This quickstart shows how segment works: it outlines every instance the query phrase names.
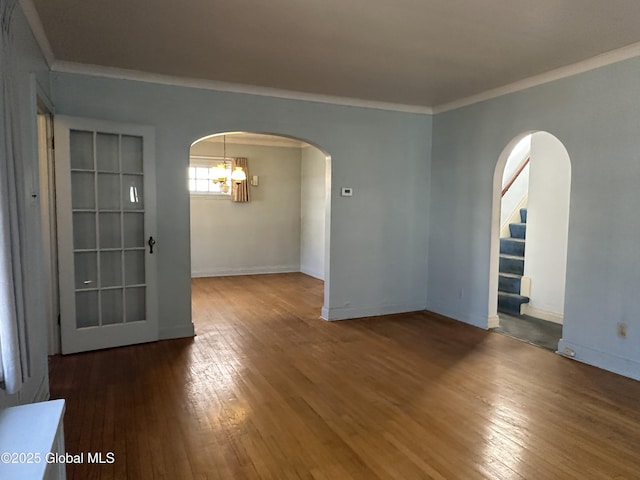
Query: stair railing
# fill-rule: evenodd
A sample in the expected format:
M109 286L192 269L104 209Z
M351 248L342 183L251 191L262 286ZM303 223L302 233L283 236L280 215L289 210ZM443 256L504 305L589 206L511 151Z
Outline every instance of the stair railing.
M510 187L511 187L518 177L529 163L530 161L530 156L528 156L518 169L512 176L503 189L502 188L501 197L502 197L506 194Z

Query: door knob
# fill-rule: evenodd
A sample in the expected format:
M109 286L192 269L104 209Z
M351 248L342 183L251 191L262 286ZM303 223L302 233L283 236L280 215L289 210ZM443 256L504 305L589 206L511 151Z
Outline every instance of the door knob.
M149 246L150 250L149 254L153 254L153 248L156 243L156 240L151 236L150 235L148 242L147 242Z

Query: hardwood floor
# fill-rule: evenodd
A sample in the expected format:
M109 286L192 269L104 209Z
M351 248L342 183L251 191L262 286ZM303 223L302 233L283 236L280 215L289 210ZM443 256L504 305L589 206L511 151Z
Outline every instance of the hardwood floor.
M329 323L318 318L322 300L322 282L299 273L253 276L199 279L193 281L193 315L198 337L53 358L51 364L51 398L66 398L65 432L67 452L114 452L116 463L67 465L69 479L403 479L640 479L640 383L569 360L503 335L481 330L425 312Z

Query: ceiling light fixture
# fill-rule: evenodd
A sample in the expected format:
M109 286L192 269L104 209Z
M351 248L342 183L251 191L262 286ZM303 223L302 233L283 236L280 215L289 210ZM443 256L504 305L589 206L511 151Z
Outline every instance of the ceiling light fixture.
M228 175L226 148L226 135L223 135L223 162L218 164L214 169L211 180L212 182L220 185L220 191L223 193L228 193L230 188L230 180L237 184L239 184L246 180L246 174L241 166L236 166L229 177L229 173Z

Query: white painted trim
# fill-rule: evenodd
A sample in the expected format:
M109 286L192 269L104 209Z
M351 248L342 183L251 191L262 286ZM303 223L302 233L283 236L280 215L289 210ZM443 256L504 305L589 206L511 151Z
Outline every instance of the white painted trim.
M483 329L496 328L493 326L494 318L498 315L477 315L473 313L456 309L449 303L438 301L427 303L426 310L445 317ZM497 304L497 286L495 298ZM496 285L497 283L497 274L496 276Z
M313 277L320 280L324 280L324 272L319 271L313 268L304 265L300 265L300 272Z
M36 41L41 50L47 64L50 69L55 62L55 57L39 16L32 0L19 0L19 3L33 34Z
M490 329L498 328L500 324L499 316L497 315L492 315L488 317L487 322L487 328Z
M527 135L534 132L530 131L525 131L513 138L505 147L500 154L495 167L493 181L493 190L490 221L491 228L490 235L489 266L488 292L489 296L487 305L488 307L488 319L497 315L498 284L499 278L500 222L502 179L507 160L509 156L517 144Z
M562 313L554 312L538 308L529 304L522 304L522 314L524 314L536 318L562 325L564 317Z
M51 68L54 72L86 75L167 85L255 95L346 106L431 115L432 111L430 107L383 102L294 91L210 80L179 77L118 68L84 64L55 60Z
M193 337L195 336L195 331L193 323L190 323L186 325L174 326L167 328L161 328L159 331L159 339L162 340Z
M640 381L640 362L617 356L582 345L561 339L558 345L558 349L557 353L564 356L581 362L599 368ZM570 352L573 354L563 352Z
M640 42L604 53L591 58L518 81L493 89L488 90L468 97L432 107L432 113L437 114L453 110L478 103L508 94L517 92L589 71L636 57L640 56Z
M509 223L521 223L520 214L520 208L526 208L528 203L528 191L523 197L515 208L506 220L504 224L501 225L500 232L500 238L510 237Z
M343 320L368 317L389 315L403 313L418 312L426 310L424 304L393 304L391 305L385 305L368 307L328 308L323 306L321 314L322 319L330 321Z
M625 60L640 56L640 42L607 52L588 59L565 66L493 89L435 106L410 105L300 92L264 87L207 80L185 78L124 69L56 60L37 11L31 0L19 0L20 5L46 61L52 72L73 73L179 86L199 88L231 92L349 106L431 115L445 112L477 103L582 73Z
M252 266L248 267L230 268L215 268L199 270L197 269L192 270L192 278L227 276L252 275L261 274L287 273L300 272L300 265L280 265L278 266L270 266L256 267Z
M270 147L301 148L312 146L303 141L284 136L269 134L265 134L249 132L234 132L230 133L218 134L206 137L195 142L194 144L203 142L207 143L211 143L222 146L224 142L223 138L226 138L226 144L255 145Z

